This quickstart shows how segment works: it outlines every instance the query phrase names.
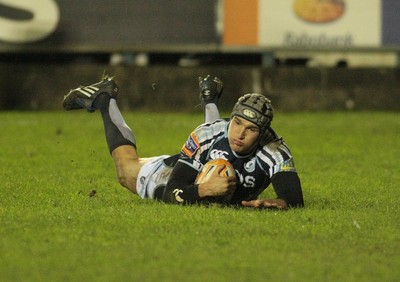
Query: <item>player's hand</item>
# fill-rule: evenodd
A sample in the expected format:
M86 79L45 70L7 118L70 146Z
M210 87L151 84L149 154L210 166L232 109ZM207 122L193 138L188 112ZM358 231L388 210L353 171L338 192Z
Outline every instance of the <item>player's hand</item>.
M236 187L236 176L221 176L220 173L224 168L224 165L218 165L214 171L211 175L208 181L203 183L199 185L199 195L201 198L210 196L211 197L222 196L226 195L231 194L235 191Z
M281 199L256 199L258 200L244 201L241 202L243 206L257 208L269 208L286 209L287 207L287 205L285 201Z

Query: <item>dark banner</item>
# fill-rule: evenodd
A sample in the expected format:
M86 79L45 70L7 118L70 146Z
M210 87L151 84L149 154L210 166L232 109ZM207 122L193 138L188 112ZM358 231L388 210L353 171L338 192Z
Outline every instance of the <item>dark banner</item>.
M382 5L382 46L400 46L400 31L399 27L400 21L400 0L383 0Z
M78 51L97 51L130 50L144 48L151 48L155 46L160 49L164 46L187 46L214 45L220 41L216 28L216 1L212 0L191 1L185 0L166 1L162 0L115 0L111 1L93 0L1 0L0 5L0 51L27 50Z

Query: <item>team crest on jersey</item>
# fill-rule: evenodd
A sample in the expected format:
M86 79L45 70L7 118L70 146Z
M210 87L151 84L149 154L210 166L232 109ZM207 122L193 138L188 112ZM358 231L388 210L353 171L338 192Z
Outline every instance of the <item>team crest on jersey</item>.
M191 158L199 148L200 146L200 144L193 132L192 133L182 148L183 153L184 153L189 157Z
M255 158L254 158L249 161L250 162L245 163L244 167L246 171L250 173L255 171Z
M296 171L293 159L288 159L290 160L287 160L280 164L278 168L277 172L286 172L291 171L295 172Z

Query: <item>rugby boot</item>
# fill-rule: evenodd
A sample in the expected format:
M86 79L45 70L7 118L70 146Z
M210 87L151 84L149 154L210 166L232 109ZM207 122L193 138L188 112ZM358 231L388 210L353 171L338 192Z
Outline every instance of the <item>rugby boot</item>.
M215 77L212 79L209 74L206 78L199 77L199 85L200 97L201 105L204 107L206 104L211 103L217 104L220 97L223 91L223 83L219 78Z
M68 94L64 96L63 105L64 109L67 110L85 109L89 112L93 112L97 109L93 103L97 96L103 93L107 93L111 98L117 98L118 88L113 78L107 75L103 75L102 79L100 82L87 86L81 86L75 89L71 90Z

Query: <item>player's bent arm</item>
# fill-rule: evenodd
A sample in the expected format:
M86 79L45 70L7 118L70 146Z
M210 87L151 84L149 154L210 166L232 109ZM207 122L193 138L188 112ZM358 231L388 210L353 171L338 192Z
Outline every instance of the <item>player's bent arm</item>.
M300 180L297 173L288 171L289 172L280 172L274 175L271 180L272 184L277 195L279 199L283 199L286 203L288 207L304 207L304 202L302 190Z
M180 162L178 162L171 173L170 177L164 191L162 199L164 202L178 204L192 204L197 202L201 200L198 190L198 184L194 184L196 178L198 173L195 169L191 167Z

